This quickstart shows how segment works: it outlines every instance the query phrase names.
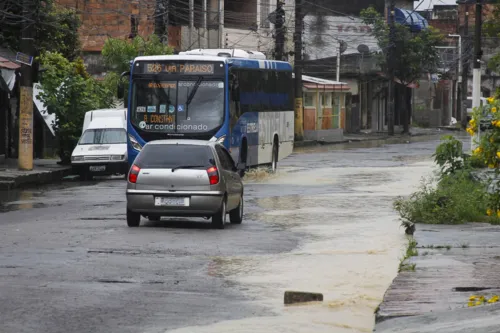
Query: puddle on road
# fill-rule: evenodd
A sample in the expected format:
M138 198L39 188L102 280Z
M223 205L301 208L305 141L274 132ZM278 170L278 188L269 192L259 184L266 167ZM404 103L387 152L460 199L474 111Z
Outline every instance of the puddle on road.
M371 332L374 324L374 312L397 272L397 268L406 240L404 233L399 227L398 217L392 210L392 200L399 195L409 195L419 184L420 179L432 172L432 163L426 161L403 167L381 168L327 168L303 170L296 173L281 172L262 181L267 186L253 187L252 200L261 209L250 214L253 220L305 235L299 247L289 253L217 260L210 265L210 273L245 287L242 292L256 303L270 309L270 316L220 322L209 326L191 327L170 331L175 333L268 332L305 332L309 333L336 332ZM282 305L285 290L319 292L324 295L324 302L287 306ZM343 184L349 187L349 193L323 192L315 195L313 191L306 191L302 194L287 195L289 187L307 188L321 184L326 188ZM270 184L276 185L276 193L269 197Z

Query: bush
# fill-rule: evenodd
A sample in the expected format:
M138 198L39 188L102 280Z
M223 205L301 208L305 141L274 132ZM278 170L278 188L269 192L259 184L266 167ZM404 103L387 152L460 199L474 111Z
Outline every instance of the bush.
M451 175L445 175L439 179L437 183L432 179L428 179L423 181L418 191L412 194L409 199L399 198L394 202L394 208L400 215L403 222L408 221L414 223L443 224L458 224L468 222L480 222L488 220L486 213L488 206L486 189L486 185L474 180L468 171L459 171Z

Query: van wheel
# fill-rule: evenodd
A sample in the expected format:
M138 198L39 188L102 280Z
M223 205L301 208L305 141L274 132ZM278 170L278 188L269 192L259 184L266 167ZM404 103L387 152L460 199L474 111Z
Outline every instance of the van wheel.
M127 223L128 227L139 227L141 218L141 215L138 213L133 212L127 209L127 213L126 215L127 219Z
M243 211L244 205L243 194L240 198L240 201L238 207L237 207L233 210L231 210L229 214L230 216L230 222L233 224L241 224L243 219Z
M80 180L85 181L89 181L93 180L93 176L87 171L81 171L80 174Z
M217 229L224 229L225 227L226 218L227 214L226 209L226 198L224 198L218 212L214 215L212 217L212 226Z

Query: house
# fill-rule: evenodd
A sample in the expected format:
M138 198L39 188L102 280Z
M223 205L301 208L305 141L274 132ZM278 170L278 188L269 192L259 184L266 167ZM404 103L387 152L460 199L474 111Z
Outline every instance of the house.
M372 27L363 23L359 15L362 10L371 6L383 14L385 10L385 1L351 1L340 4L324 1L315 5L311 4L304 19L305 26L304 37L304 73L313 76L318 76L325 79L334 80L337 75L337 54L341 49L339 77L341 81L346 83L349 90L347 97L349 106L345 116L345 132L356 132L363 130L378 132L387 130L387 80L382 74L374 54L380 52L377 41L372 34ZM413 11L413 1L401 0L396 2L395 18L397 22L408 26L415 31L425 29L428 25L427 21L417 13ZM396 111L400 110L400 106L404 103L411 108L411 100L396 99ZM404 87L396 83L396 96L402 96L401 92L406 89L413 89L415 85ZM395 125L401 125L402 121L400 113L396 112L395 117Z
M307 140L312 140L330 142L343 141L343 132L345 128L346 104L346 98L349 88L346 83L318 78L310 76L302 75L303 88L304 128L304 138Z
M15 62L15 53L0 47L0 155L0 162L7 158L17 158L19 146L19 86L18 73L21 65ZM37 97L41 87L36 83L33 90L34 111L33 116L33 158L43 158L55 155L55 139L52 121L54 116L49 114L43 107Z

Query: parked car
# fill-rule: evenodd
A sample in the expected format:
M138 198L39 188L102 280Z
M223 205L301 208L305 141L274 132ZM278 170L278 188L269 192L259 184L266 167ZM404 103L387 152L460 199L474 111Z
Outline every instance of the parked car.
M177 217L203 217L212 219L212 224L215 228L224 229L227 213L231 223L238 224L242 223L244 202L243 198L244 188L239 172L244 165L237 166L224 146L216 142L196 140L155 140L147 143L136 158L129 172L126 194L127 200L127 223L129 227L136 227L140 225L141 215L152 220L159 220L162 216Z
M95 176L120 174L126 176L129 170L127 155L127 136L126 109L104 109L98 110L88 111L85 115L82 133L77 145L74 149L71 157L73 173L78 174L82 180L90 180Z

